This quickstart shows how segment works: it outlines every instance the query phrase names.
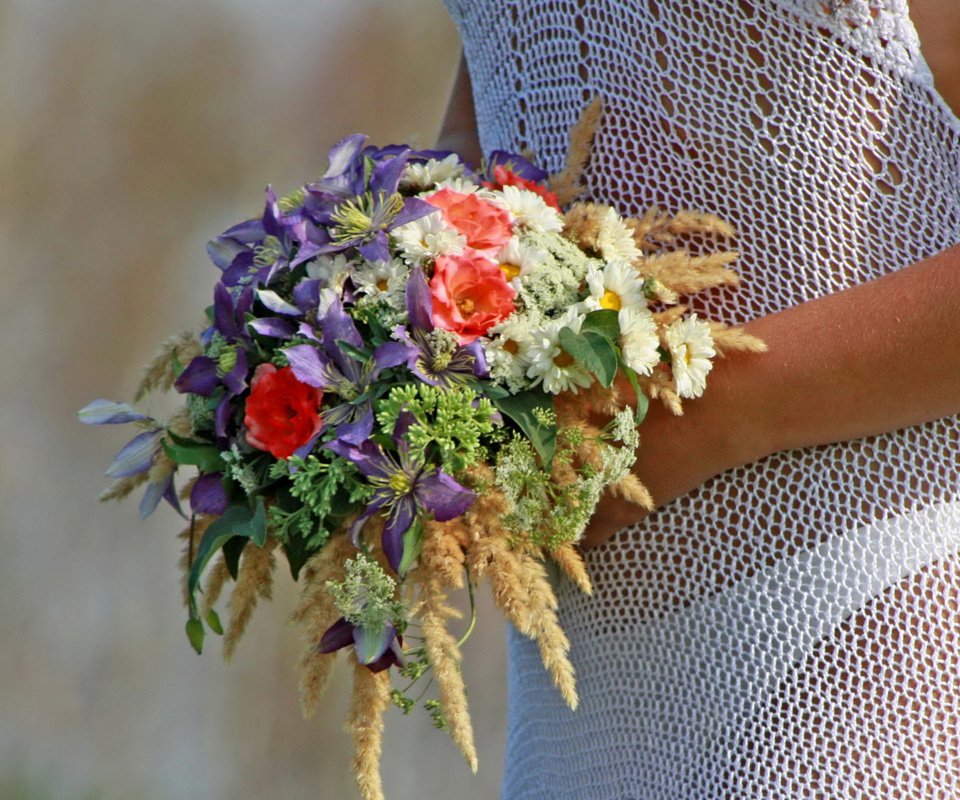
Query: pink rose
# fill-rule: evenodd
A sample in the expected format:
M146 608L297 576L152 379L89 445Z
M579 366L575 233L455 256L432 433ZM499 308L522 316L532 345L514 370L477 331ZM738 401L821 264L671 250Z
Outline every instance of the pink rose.
M472 194L457 193L449 188L445 188L424 199L441 210L444 220L466 238L468 247L487 255L495 255L511 238L513 229L509 213L504 209L489 201Z
M435 326L456 334L460 344L468 344L513 313L515 290L508 284L502 271L497 265L480 254L468 249L461 255L438 256L435 263L435 271L429 285L433 303L432 320Z

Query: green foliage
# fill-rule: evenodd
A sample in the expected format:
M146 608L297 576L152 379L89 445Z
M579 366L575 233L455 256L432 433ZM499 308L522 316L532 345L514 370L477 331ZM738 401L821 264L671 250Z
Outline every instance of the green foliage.
M494 431L494 408L491 401L465 386L444 388L417 383L393 387L387 396L377 403L377 420L384 431L392 431L402 410L412 413L416 420L406 433L412 459L424 463L438 463L444 471L456 475L485 459L488 454L481 440Z
M542 463L548 470L553 461L557 440L557 429L553 406L553 398L539 391L533 390L511 395L505 392L497 392L493 401L499 411L514 421L533 446L540 457ZM546 412L551 416L543 416Z
M360 552L356 557L345 562L345 577L340 582L328 581L325 585L333 598L337 608L346 620L355 626L371 630L379 630L390 624L401 629L405 623L405 610L403 604L396 599L397 583L380 566L377 562Z
M165 440L161 443L168 456L176 463L180 465L196 465L201 473L217 472L222 468L222 464L219 450L215 444L200 442L182 437L168 430L166 436L170 441Z
M262 498L257 498L255 508L251 509L248 505L236 505L228 507L224 514L207 528L197 548L189 575L188 588L190 596L191 616L195 618L194 595L201 575L209 560L235 535L250 540L261 547L266 541L266 513Z

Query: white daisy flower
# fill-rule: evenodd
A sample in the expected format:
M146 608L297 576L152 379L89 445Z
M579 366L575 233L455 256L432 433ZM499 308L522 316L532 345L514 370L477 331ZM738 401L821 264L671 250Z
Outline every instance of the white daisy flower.
M592 377L585 367L559 345L559 334L561 329L569 328L578 334L584 317L577 309L571 308L562 317L548 322L533 332L533 340L526 352L530 362L526 375L534 380L534 385L541 380L546 392L554 394L567 390L577 394L579 388L587 388L592 382Z
M518 225L529 230L541 232L560 232L563 227L563 222L559 213L545 202L540 196L533 192L513 186L504 186L494 201L509 211Z
M596 247L605 261L617 261L630 262L642 256L642 251L637 247L631 231L617 212L613 208L609 208L601 220L597 234Z
M586 279L590 294L582 302L583 308L587 311L606 309L619 311L628 308L646 307L646 299L643 280L633 267L627 262L618 261L605 264L602 270L593 265L588 268Z
M393 229L390 234L393 243L400 251L403 258L412 265L434 259L441 255L461 255L467 240L444 221L439 210Z
M464 173L464 166L456 154L452 154L441 160L430 159L425 162L407 163L400 181L400 188L417 192L431 189L441 182L462 177Z
M342 293L344 282L351 274L354 264L341 254L333 255L320 255L314 260L307 264L306 271L308 278L321 280L322 286L331 288Z
M529 381L525 375L530 365L529 350L534 340L533 336L534 330L529 320L525 316L515 313L489 331L491 339L484 343L484 350L492 379L506 384L511 391L519 391L529 386Z
M651 314L648 310L637 307L629 307L620 310L618 314L623 361L639 375L650 375L655 367L660 361L659 347L660 343L656 325Z
M455 177L440 181L432 188L420 193L422 197L424 194L429 195L446 188L462 194L477 194L480 196L487 197L487 191L469 179L464 177Z
M521 241L519 237L513 236L499 252L495 260L509 283L518 291L523 283L530 277L536 274L546 261L546 254L539 249Z
M706 386L706 377L712 368L712 359L716 354L710 329L707 323L699 320L694 313L690 317L677 320L667 327L664 335L672 358L672 370L678 393L682 398L695 398L702 395Z
M365 295L373 297L383 294L403 294L405 289L410 270L408 266L398 259L388 261L368 262L357 268L351 276L351 280L358 291Z

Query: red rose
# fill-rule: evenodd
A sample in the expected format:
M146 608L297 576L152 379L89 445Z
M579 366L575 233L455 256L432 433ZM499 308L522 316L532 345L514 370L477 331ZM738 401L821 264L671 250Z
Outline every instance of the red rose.
M502 165L496 165L493 172L494 182L484 182L485 188L501 189L505 186L513 186L533 192L540 196L546 204L561 212L557 196L544 186L533 181L523 178Z
M480 198L473 194L458 193L448 188L444 188L425 199L431 204L440 209L446 222L453 227L466 238L468 247L492 256L510 240L513 230L509 212L494 203Z
M429 285L433 304L432 321L436 327L455 333L460 344L468 344L513 313L515 290L508 284L500 267L480 254L468 249L461 255L438 256L435 263L435 271Z
M276 458L288 458L323 428L319 410L323 395L322 391L299 381L290 367L278 368L272 364L266 363L258 366L255 371L245 409L246 440L252 447L269 452Z

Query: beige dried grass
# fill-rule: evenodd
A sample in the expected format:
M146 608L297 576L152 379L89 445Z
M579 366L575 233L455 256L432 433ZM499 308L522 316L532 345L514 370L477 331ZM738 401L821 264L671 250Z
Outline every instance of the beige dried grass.
M301 579L303 583L300 600L290 618L292 622L303 626L306 645L299 662L300 679L299 683L301 711L306 719L313 716L326 689L335 659L335 653L320 653L317 648L324 633L340 616L332 597L325 587L326 581L338 581L344 579L344 562L356 552L348 536L341 534L333 537L303 568Z
M251 542L244 547L238 570L237 581L228 603L230 618L223 642L223 657L228 661L233 657L238 643L246 629L259 599L271 600L273 575L276 560L273 551L277 545L276 540L268 539L262 548Z
M197 356L202 353L202 347L193 331L184 331L167 339L161 344L153 358L144 368L141 380L135 392L135 401L139 401L148 393L156 389L168 392L175 381L174 358L184 367Z
M565 166L562 171L550 176L547 181L550 189L556 196L561 207L570 204L582 190L582 177L591 156L592 144L603 110L602 100L598 95L584 108L571 131Z
M346 726L351 735L354 744L353 771L362 800L384 800L380 767L384 723L383 715L390 702L390 680L388 671L373 673L365 666L355 662L351 708L348 717Z

